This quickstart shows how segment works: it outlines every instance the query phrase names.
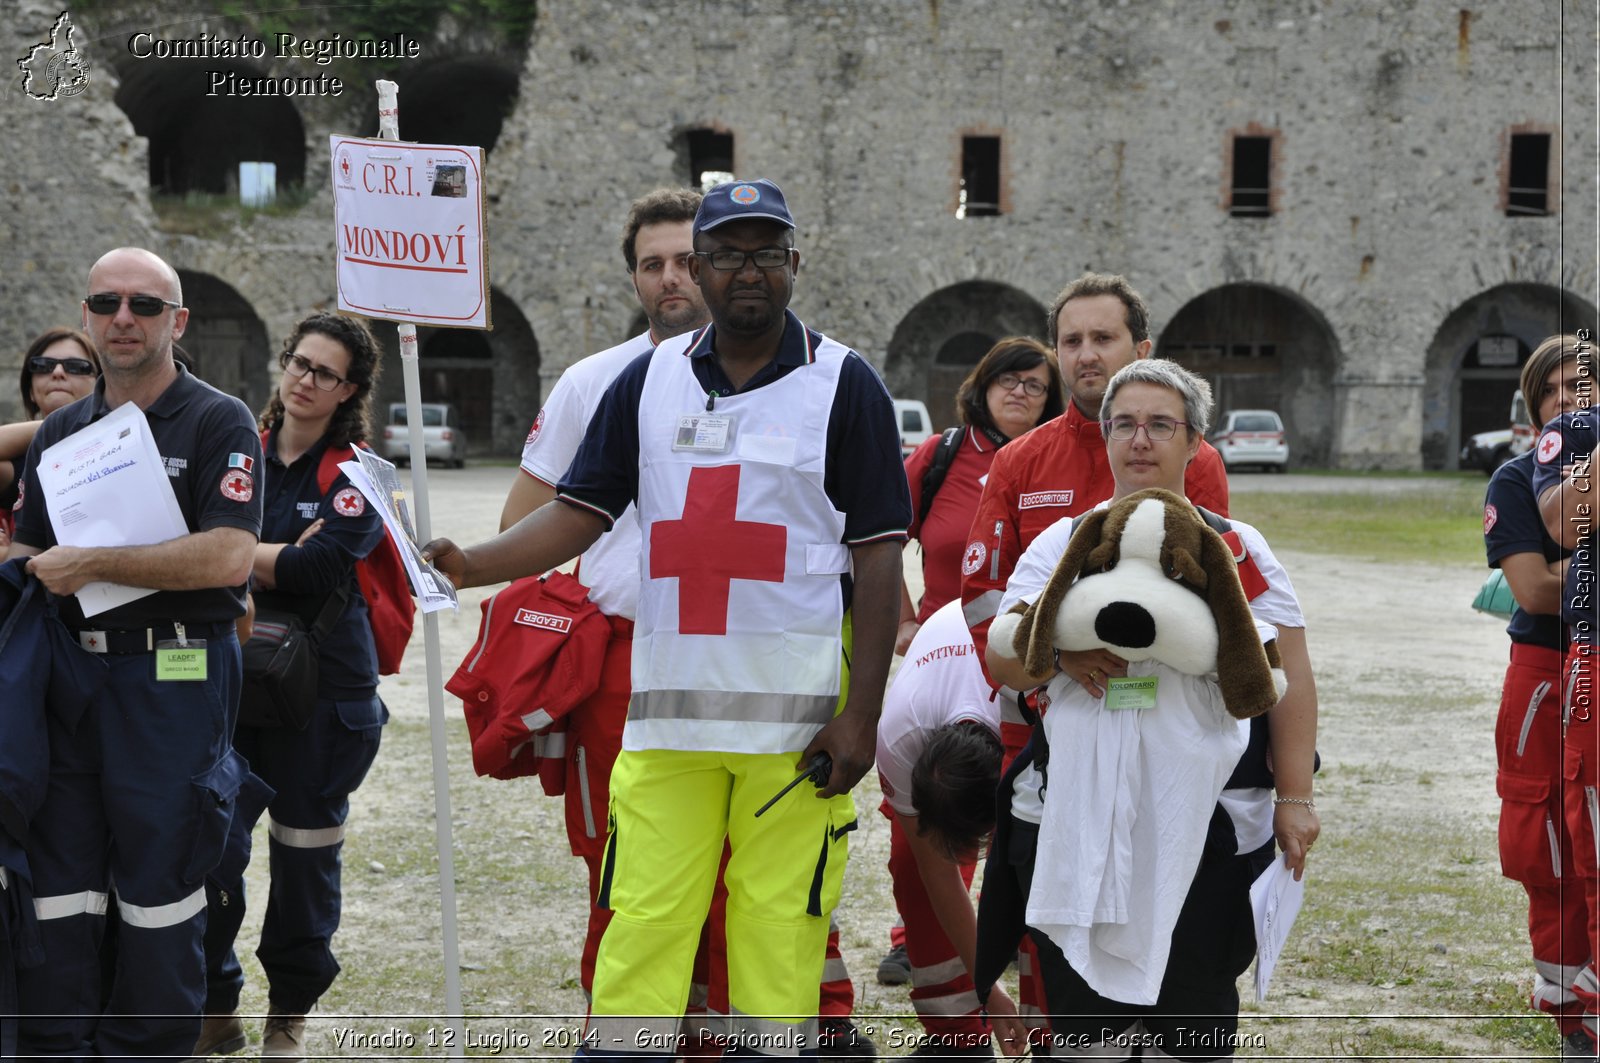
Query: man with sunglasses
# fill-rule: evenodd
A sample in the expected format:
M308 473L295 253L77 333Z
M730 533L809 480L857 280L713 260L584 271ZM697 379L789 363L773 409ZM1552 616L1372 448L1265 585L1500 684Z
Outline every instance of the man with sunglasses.
M763 1054L793 1055L816 1047L819 978L830 914L838 901L848 832L856 826L849 791L874 761L876 726L897 623L900 554L910 514L891 399L875 372L858 354L807 328L788 309L799 260L792 217L780 188L766 180L724 183L707 193L696 216L690 269L713 321L706 329L667 341L623 370L601 402L556 499L492 541L465 550L441 539L425 550L462 587L546 571L586 548L633 502L642 528L632 699L613 776L611 828L599 902L614 912L599 949L584 1057L672 1059L699 930L707 911L725 837L732 849L725 873L730 1035L738 1046ZM787 793L757 819L756 811L820 753L829 759L820 789Z
M122 248L103 255L90 270L82 320L100 358L103 375L91 397L48 416L28 452L22 475L22 500L9 557L29 556L28 569L59 596L62 618L106 664L107 683L71 731L51 717L51 788L32 825L29 849L41 938L48 960L20 985L20 1048L23 1055L187 1057L199 1032L206 986L200 948L205 924L204 877L221 856L235 795L248 769L230 747L240 681L240 656L233 621L244 612L245 584L262 521L253 477L262 454L253 419L243 403L194 378L173 360L173 346L188 321L177 273L146 249ZM76 548L58 545L40 492L33 488L40 453L129 401L143 409L190 532L149 546ZM85 619L73 594L88 582L100 580L156 589L156 593ZM102 999L99 948L110 903L116 903L121 921L109 998ZM199 645L203 666L182 669L179 661Z

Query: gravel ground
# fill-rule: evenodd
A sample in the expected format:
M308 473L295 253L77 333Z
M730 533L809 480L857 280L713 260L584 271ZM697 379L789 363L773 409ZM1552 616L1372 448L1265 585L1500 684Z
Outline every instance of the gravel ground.
M1415 1058L1378 1053L1373 1029L1390 1038L1421 1030L1440 1044L1440 1058L1511 1058L1482 1022L1497 1012L1521 1014L1515 1000L1528 989L1520 891L1497 876L1492 726L1506 647L1503 626L1466 608L1481 577L1478 569L1376 564L1335 557L1287 553L1283 557L1303 602L1320 694L1323 839L1309 861L1308 902L1266 1004L1246 1007L1242 1056L1270 1058ZM567 852L559 803L530 785L473 778L458 703L447 695L445 710L469 1054L565 1056L585 1004L575 978L585 899L581 863ZM404 675L385 680L381 691L393 714L378 763L354 801L346 857L345 919L336 945L346 969L313 1025L313 1051L325 1056L441 1054L438 1019L408 1019L411 1042L353 1048L348 1030L372 1036L392 1028L377 1015L436 1016L444 1009L422 624ZM873 976L894 916L886 870L888 832L873 775L855 793L863 827L854 837L839 920L847 962L856 980L858 1021L871 1025L884 1055L904 1055L915 1032L905 987L879 987ZM430 470L435 532L469 542L493 532L514 468ZM1404 883L1427 885L1441 876L1463 876L1501 910L1409 945L1387 898ZM1371 897L1340 895L1336 912L1315 912L1320 862L1371 859L1350 846L1398 824L1438 843L1405 844L1383 860ZM1415 478L1240 475L1232 481L1235 493L1288 490L1427 491L1428 481ZM468 591L459 614L440 618L441 661L451 672L475 639L482 591ZM1329 976L1331 953L1359 964L1366 943L1373 976ZM265 1010L264 987L253 958L247 958L246 1009ZM255 897L264 896L260 860L251 870ZM251 910L243 941L259 926L260 905ZM1248 518L1246 497L1234 509Z

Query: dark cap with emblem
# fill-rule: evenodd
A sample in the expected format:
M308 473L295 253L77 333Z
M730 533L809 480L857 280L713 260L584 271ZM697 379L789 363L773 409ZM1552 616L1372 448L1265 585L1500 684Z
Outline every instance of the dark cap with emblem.
M733 221L749 219L768 220L779 223L788 228L795 228L795 222L787 206L783 191L773 182L765 178L752 181L725 182L712 188L703 198L693 223L693 234L697 235Z

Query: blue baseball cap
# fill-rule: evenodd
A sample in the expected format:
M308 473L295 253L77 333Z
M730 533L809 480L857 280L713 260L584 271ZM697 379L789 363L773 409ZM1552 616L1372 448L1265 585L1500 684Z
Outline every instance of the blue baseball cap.
M1586 408L1561 414L1546 425L1535 444L1532 483L1536 498L1561 478L1563 467L1572 465L1589 456L1597 445L1597 419L1600 409Z
M693 223L692 233L696 235L716 228L729 222L746 219L757 219L774 221L788 228L796 227L782 191L774 182L766 179L758 179L753 181L731 181L717 185L704 195Z

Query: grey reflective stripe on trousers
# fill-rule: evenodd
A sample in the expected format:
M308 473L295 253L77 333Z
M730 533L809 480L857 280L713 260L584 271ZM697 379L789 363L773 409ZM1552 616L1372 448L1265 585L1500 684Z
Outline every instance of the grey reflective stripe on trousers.
M34 898L35 915L38 920L53 920L84 914L102 916L107 912L108 894L100 891L84 891L77 893Z
M703 690L647 690L634 692L630 700L628 718L633 721L654 719L739 721L759 723L824 725L834 718L838 700L836 695L761 693Z
M205 911L207 903L204 886L181 900L160 906L135 906L118 897L118 912L126 925L147 929L156 929L178 925Z
M795 1023L788 1023L746 1014L733 1007L728 1020L728 1035L730 1046L766 1056L799 1056L803 1050L815 1049L818 1043L819 1020L814 1016Z
M310 849L328 847L344 841L346 830L344 824L326 828L308 829L288 827L271 818L269 813L269 837L283 845L295 848Z

